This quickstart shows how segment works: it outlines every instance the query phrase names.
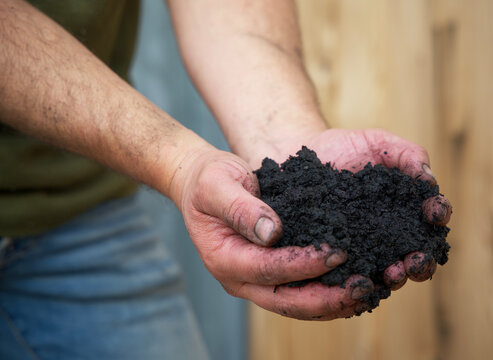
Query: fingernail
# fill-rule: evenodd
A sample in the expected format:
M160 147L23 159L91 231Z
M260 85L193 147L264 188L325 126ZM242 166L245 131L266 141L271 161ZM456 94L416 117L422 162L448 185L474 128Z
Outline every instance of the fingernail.
M412 256L412 264L410 267L410 271L412 275L421 275L428 271L432 263L433 258L431 256L421 253L417 253Z
M358 286L354 288L351 293L351 297L353 300L357 300L361 298L363 296L368 293L368 289L364 288L360 287L362 286Z
M355 306L355 314L358 316L362 314L362 313L367 311L371 309L371 306L365 303L363 303Z
M431 259L426 261L425 261L420 270L419 274L429 274L431 270L433 267L434 263L433 259Z
M359 300L365 295L373 291L373 285L369 282L365 280L361 280L354 283L350 286L354 288L352 290L351 293L351 299L354 300Z
M261 217L257 222L255 228L255 233L257 237L258 238L266 245L269 241L273 233L274 229L274 222L270 219L266 217Z
M391 290L394 291L395 291L401 288L406 284L407 280L407 278L405 278L399 282L393 283L390 287Z
M403 271L398 274L399 276L399 278L394 279L391 281L393 285L394 284L398 284L402 282L406 277L407 275L404 269Z
M422 170L436 182L436 181L435 177L433 173L428 165L424 163L422 166Z
M430 279L436 269L436 263L432 256L427 254L419 253L411 256L411 264L408 270L408 274L410 279L414 281L420 282Z
M327 267L331 270L333 269L342 263L346 261L347 257L346 253L340 249L331 249L326 259L325 263Z
M426 221L432 224L442 226L446 225L449 221L451 216L452 211L452 207L450 203L447 199L440 195L434 197L426 199L423 203L422 208Z

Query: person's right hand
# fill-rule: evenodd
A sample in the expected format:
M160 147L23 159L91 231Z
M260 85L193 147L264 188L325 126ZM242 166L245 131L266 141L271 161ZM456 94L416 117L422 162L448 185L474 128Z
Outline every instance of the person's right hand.
M247 299L266 309L288 317L311 320L326 320L351 316L364 310L366 305L357 300L363 295L373 291L373 287L367 285L362 276L352 276L346 283L346 287L335 286L329 287L320 283L310 283L300 288L276 285L317 277L331 270L345 261L346 256L342 251L330 248L325 243L319 251L312 246L303 248L298 247L270 248L280 238L282 231L281 221L275 212L258 198L259 190L257 179L252 170L243 160L232 154L207 147L184 159L173 179L171 196L183 214L188 231L205 266L230 295Z

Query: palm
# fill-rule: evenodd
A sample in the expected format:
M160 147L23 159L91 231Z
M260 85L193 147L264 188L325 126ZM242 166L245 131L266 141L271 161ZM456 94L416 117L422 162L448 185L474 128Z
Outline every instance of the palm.
M383 130L376 129L364 130L356 130L332 129L324 132L308 141L307 146L315 151L320 159L324 163L329 162L335 167L339 169L345 169L354 172L361 170L368 162L375 164L381 164L387 167L397 167L402 171L414 177L419 176L424 176L427 181L435 182L432 178L423 173L423 164L429 164L429 159L426 150L422 147L405 140Z
M316 152L323 163L329 162L335 167L339 169L344 169L352 171L357 171L369 162L376 163L382 163L382 158L379 151L375 152L375 148L374 144L370 143L365 135L365 131L353 131L338 129L323 132L306 145Z
M329 129L309 138L287 141L282 145L279 158L286 158L305 145L316 152L320 160L324 163L330 162L335 168L356 172L360 170L369 162L373 164L379 164L389 167L397 167L403 172L415 178L419 178L433 184L437 182L429 170L429 156L424 148L386 131L377 129L359 130ZM430 258L418 253L417 258L414 253L408 255L404 261L388 268L386 276L388 284L395 289L403 285L406 279L402 274L408 274L413 280L422 281L430 277L437 266L434 262L425 262ZM425 215L439 225L445 225L450 216L451 207L447 200L441 197L428 199L424 206ZM419 263L417 267L423 271L417 272L409 270L416 264L416 258ZM439 214L438 221L431 214Z

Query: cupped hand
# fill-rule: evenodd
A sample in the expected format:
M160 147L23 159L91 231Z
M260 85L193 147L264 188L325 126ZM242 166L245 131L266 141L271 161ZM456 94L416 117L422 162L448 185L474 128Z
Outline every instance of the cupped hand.
M373 164L380 164L390 168L396 167L404 173L435 185L436 181L431 171L429 156L424 148L386 131L378 129L358 130L331 129L301 139L297 138L287 139L283 144L277 144L273 153L276 161L284 161L289 154L293 154L304 145L315 151L323 163L330 162L336 169L344 169L354 172L361 170L369 162ZM400 261L386 269L384 273L384 282L393 290L397 290L405 284L408 278L414 281L424 281L431 278L437 267L435 260L428 254L414 252L407 255L404 260ZM450 202L444 196L439 195L424 201L423 210L426 220L430 223L440 226L444 226L448 223L452 210Z
M183 161L174 177L172 187L175 202L183 214L188 231L205 266L230 295L250 300L268 310L294 318L323 320L350 316L363 310L365 305L357 299L374 289L372 284L361 280L362 276L354 276L348 279L346 289L336 286L328 287L319 283L312 283L300 288L295 288L277 285L319 276L331 270L346 260L346 255L338 249L332 249L325 243L319 251L312 246L303 248L297 247L275 248L270 247L280 238L282 231L281 221L274 211L258 198L259 194L258 182L249 165L235 155L210 148L197 152Z

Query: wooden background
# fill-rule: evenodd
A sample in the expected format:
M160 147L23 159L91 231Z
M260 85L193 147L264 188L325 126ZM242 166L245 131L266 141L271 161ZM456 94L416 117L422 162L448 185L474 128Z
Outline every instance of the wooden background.
M493 15L493 0L298 0L300 21L303 33L306 63L318 90L324 112L331 126L350 128L382 127L423 145L429 150L432 168L444 193L451 201L454 207L449 238L452 247L448 264L438 270L432 281L419 284L410 282L370 314L349 320L343 319L322 323L305 322L286 319L252 306L250 313L250 358L254 360L343 359L416 360L493 359L493 190Z

